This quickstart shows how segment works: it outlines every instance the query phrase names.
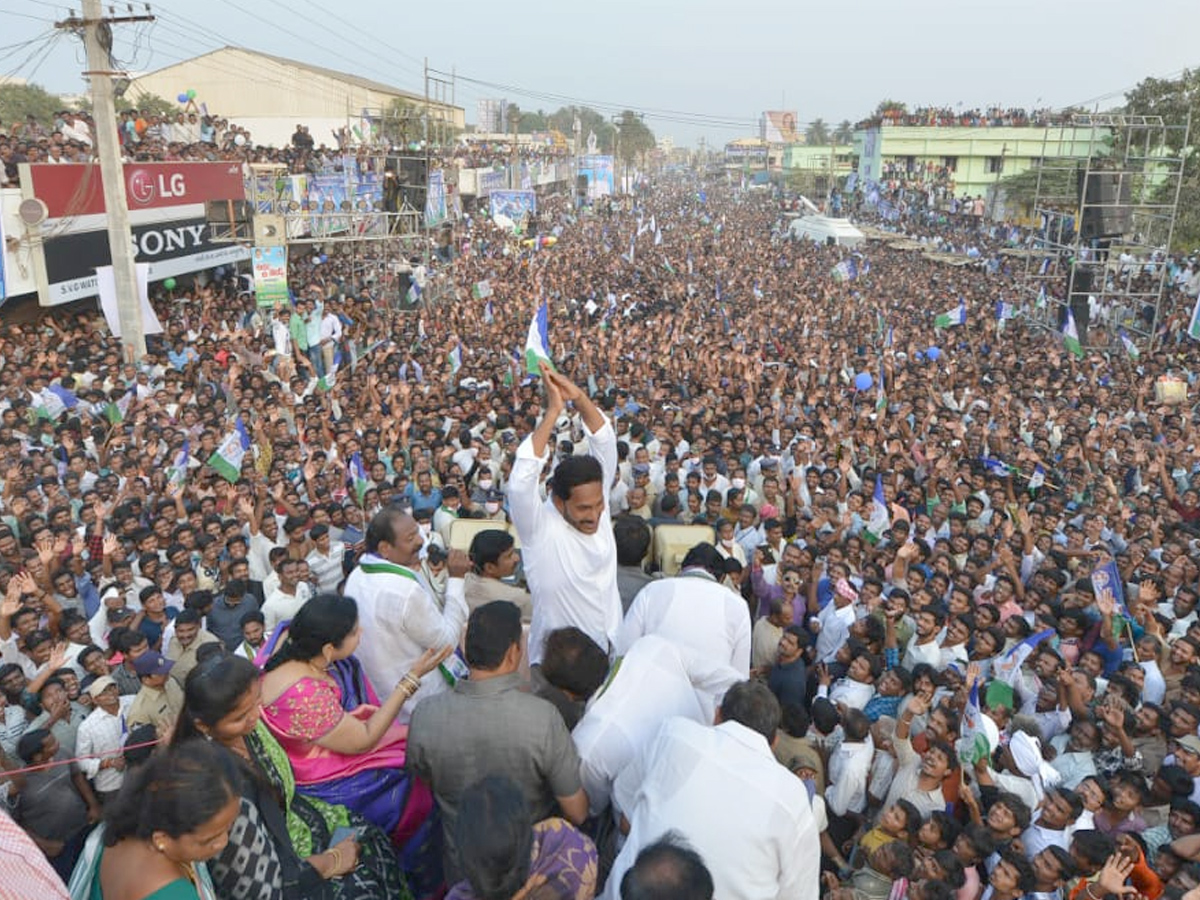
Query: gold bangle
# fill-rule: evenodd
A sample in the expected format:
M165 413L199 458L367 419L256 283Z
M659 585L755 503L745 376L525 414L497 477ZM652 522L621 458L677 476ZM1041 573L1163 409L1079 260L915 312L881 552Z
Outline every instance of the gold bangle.
M401 683L410 687L413 693L420 689L421 685L420 680L413 675L411 671L402 676Z

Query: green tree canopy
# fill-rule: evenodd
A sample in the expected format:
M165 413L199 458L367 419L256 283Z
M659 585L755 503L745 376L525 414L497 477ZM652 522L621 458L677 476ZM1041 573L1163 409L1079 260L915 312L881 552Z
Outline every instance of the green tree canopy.
M848 120L843 120L837 126L833 136L834 143L840 145L848 145L853 142L854 130L853 124Z
M1184 163L1173 242L1175 249L1190 249L1200 245L1200 68L1183 71L1179 77L1171 79L1146 78L1126 94L1126 113L1133 115L1161 116L1165 126L1176 126L1166 129L1164 135L1167 148L1173 156L1182 155ZM1156 202L1170 202L1175 185L1174 179L1169 179L1157 188ZM1183 146L1185 124L1190 113L1192 121L1187 147Z
M830 136L828 126L820 117L812 121L808 126L806 130L806 143L810 145L821 146L830 144Z
M48 125L53 122L55 113L64 108L61 98L34 84L0 84L0 124L6 125L25 120L27 116L33 115L40 124Z
M638 115L631 110L624 110L618 118L617 127L619 134L619 153L621 158L627 162L635 160L639 155L654 149L656 145L654 134Z

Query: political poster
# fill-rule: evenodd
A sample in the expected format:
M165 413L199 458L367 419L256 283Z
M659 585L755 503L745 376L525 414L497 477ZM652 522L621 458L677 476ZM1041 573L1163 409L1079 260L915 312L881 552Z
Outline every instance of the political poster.
M587 195L590 200L613 194L615 185L613 155L586 155L581 157L579 163L578 174L587 178Z
M436 170L429 173L425 212L425 223L427 227L432 227L444 222L447 216L446 195L443 171Z
M518 223L527 217L535 215L537 210L536 195L532 190L509 190L505 191L494 191L489 195L491 217L494 219L499 216L505 216L514 223Z
M277 301L286 305L289 301L287 274L287 248L282 246L255 247L252 252L252 261L255 293L257 305L261 307L272 307Z
M769 144L789 144L798 143L800 139L797 130L797 115L795 111L768 111L763 114L764 138Z

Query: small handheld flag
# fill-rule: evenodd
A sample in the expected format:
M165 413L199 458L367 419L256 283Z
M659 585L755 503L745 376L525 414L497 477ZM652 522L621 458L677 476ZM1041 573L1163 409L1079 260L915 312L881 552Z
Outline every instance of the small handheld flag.
M527 336L525 351L526 370L528 374L540 374L540 363L544 362L554 370L548 347L548 305L543 301L531 322Z

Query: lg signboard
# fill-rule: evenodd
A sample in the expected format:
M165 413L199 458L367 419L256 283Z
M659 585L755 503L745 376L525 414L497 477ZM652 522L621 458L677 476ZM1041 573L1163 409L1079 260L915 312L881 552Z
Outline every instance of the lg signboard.
M204 216L207 201L243 200L246 192L240 163L141 163L124 167L124 180L132 227L132 241L137 261L149 263L152 282L250 258L248 248L233 244L213 244ZM39 295L42 306L56 305L97 295L95 268L111 264L99 167L95 165L58 165L42 164L23 166L22 194L43 201L48 217L41 227L44 259L39 279Z

